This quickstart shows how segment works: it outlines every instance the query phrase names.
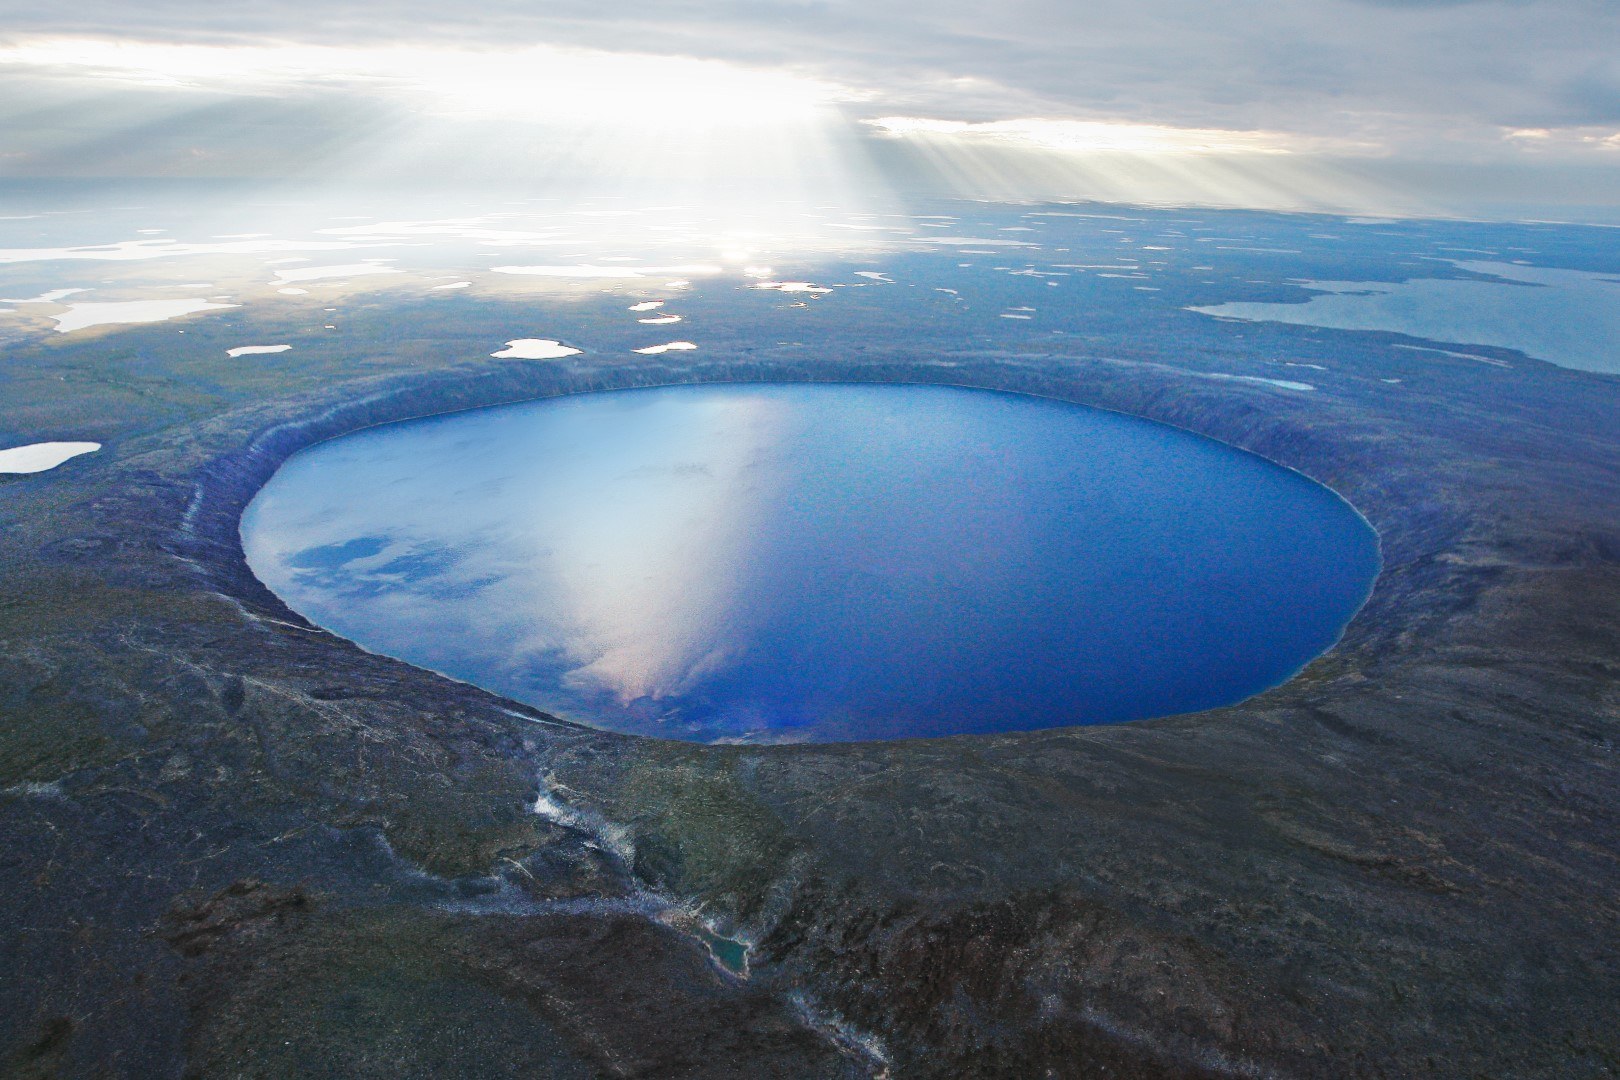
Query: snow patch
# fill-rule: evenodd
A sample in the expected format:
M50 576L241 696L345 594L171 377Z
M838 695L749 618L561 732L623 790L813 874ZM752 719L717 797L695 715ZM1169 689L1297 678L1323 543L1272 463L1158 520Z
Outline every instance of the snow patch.
M233 308L239 305L212 302L198 298L169 300L148 300L117 302L86 302L69 305L68 311L51 317L57 324L55 328L58 332L66 333L100 325L139 324L160 322L203 311Z
M102 444L95 442L63 441L32 444L0 450L0 473L15 474L31 474L50 470L77 456L101 450Z
M581 353L581 350L567 346L554 339L515 339L507 342L507 348L490 354L494 358L532 359L556 359Z
M787 293L802 293L812 295L824 295L830 292L830 289L811 282L797 281L768 281L755 284L752 288L762 290L769 290Z
M1225 373L1196 373L1203 377L1213 379L1236 381L1273 386L1294 391L1313 391L1317 388L1312 384L1294 381Z
M276 270L277 282L305 281L332 278L347 278L359 276L385 274L396 274L404 272L397 268L372 262L350 264L304 267Z

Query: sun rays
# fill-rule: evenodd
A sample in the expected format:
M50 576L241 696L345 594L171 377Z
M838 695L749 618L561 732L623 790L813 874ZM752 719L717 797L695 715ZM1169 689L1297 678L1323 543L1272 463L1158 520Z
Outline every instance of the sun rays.
M136 116L153 150L168 155L147 165L148 174L265 174L329 185L497 188L574 200L680 205L703 219L725 247L737 250L819 244L807 231L805 207L837 207L850 215L894 209L893 191L914 188L992 199L1060 198L1385 211L1404 208L1342 161L1377 150L1364 143L1252 131L1071 118L1019 118L980 122L881 115L871 92L792 70L667 55L522 45L501 49L394 44L371 47L298 44L177 44L58 37L13 41L0 49L0 75L33 75L64 93L117 102L125 129ZM98 154L117 136L80 125L53 135L57 163ZM277 144L291 139L278 125L307 126L310 135L277 161ZM261 118L257 128L238 122L245 111Z

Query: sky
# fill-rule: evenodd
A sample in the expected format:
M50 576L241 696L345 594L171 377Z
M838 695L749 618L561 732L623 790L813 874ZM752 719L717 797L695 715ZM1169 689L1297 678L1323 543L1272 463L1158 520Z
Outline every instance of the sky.
M1611 219L1620 205L1620 7L1611 0L1022 0L992 4L959 0L665 0L622 6L583 0L465 3L269 0L251 5L85 0L71 5L19 5L0 21L0 176L390 177L451 183L481 178L710 184L729 176L824 193L883 184L991 198L1059 197L1445 214Z

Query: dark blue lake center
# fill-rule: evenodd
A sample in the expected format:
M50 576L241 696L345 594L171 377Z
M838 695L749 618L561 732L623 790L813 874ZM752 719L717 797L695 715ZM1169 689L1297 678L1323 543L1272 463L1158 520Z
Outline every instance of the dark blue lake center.
M364 431L307 449L289 460L248 507L241 533L253 571L297 612L361 645L477 684L567 718L616 730L693 740L818 741L945 735L1125 721L1228 705L1281 682L1332 645L1365 598L1379 567L1377 535L1331 490L1260 458L1167 426L1071 404L1001 392L917 385L695 385L587 394L428 418Z

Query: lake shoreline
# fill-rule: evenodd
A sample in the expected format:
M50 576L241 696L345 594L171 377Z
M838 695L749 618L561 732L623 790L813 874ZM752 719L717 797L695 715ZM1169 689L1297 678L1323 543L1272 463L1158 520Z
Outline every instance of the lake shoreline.
M255 955L295 957L385 910L403 934L452 933L479 966L526 986L517 941L549 924L536 914L497 932L502 896L610 897L647 889L703 911L714 933L749 942L749 1019L736 1036L806 1015L811 1029L866 1033L916 1076L1010 1067L1036 1072L1086 1054L1131 1075L1196 1072L1214 1048L1229 1061L1317 1076L1337 1073L1349 1046L1398 1071L1439 1047L1487 1061L1534 1036L1498 1010L1479 1023L1433 1024L1454 986L1489 986L1503 964L1582 937L1593 878L1541 873L1511 892L1489 882L1562 850L1536 842L1597 785L1603 729L1555 720L1603 714L1578 666L1611 646L1597 614L1619 591L1599 502L1562 500L1551 457L1513 457L1508 475L1549 501L1535 517L1508 516L1474 491L1470 465L1499 436L1479 415L1379 411L1126 359L961 352L800 363L724 358L707 349L702 363L498 362L355 379L221 413L107 458L120 494L100 497L93 533L58 533L40 549L49 576L97 574L102 592L75 585L78 608L123 612L124 595L169 598L33 649L91 691L115 700L127 676L189 720L171 736L192 760L240 744L245 776L178 771L173 754L82 768L50 793L90 801L97 771L131 772L123 787L166 790L173 843L241 817L243 792L291 792L252 810L256 844L211 866L213 882L251 877L322 883L280 932L253 937L290 899L208 901L230 945L190 961L220 975ZM246 568L236 527L241 509L286 456L307 445L384 422L583 390L687 383L793 381L942 383L1029 393L1144 416L1245 448L1329 486L1362 512L1383 538L1384 573L1338 644L1285 685L1229 709L1125 725L931 740L766 747L684 745L581 729L332 637L287 610ZM1365 978L1355 958L1371 943L1428 950L1448 976L1422 980L1426 1005L1394 1010L1379 997L1326 1000L1273 959L1280 948L1339 985ZM630 951L560 957L584 1001L608 1000L623 962L713 966L701 941L657 930ZM1069 980L1029 958L1078 956L1103 1027L1027 997L1028 979ZM951 1049L931 1018L958 991L981 1003L974 1030L1016 1032L1013 1042ZM1601 982L1571 982L1561 960L1563 987L1538 999L1594 1026ZM620 1019L592 1034L677 1052L678 1037L649 1021ZM1166 1014L1141 1005L1190 981L1241 1018L1227 1022L1203 1004ZM253 995L234 995L209 1030L259 1030ZM1149 950L1144 983L1096 974L1122 948ZM585 936L628 917L607 909L569 924ZM799 1043L799 1075L831 1075L830 1064ZM442 891L491 898L444 916ZM170 902L162 891L130 913L155 921ZM1317 1048L1308 1034L1332 1012L1335 1038ZM1504 801L1514 808L1514 847L1502 849ZM530 811L546 791L567 822ZM654 981L678 1001L690 975ZM1542 776L1557 776L1571 796L1546 796ZM364 836L374 854L339 854ZM360 961L367 929L344 954ZM842 1050L837 1068L866 1069ZM986 932L999 947L972 951Z

